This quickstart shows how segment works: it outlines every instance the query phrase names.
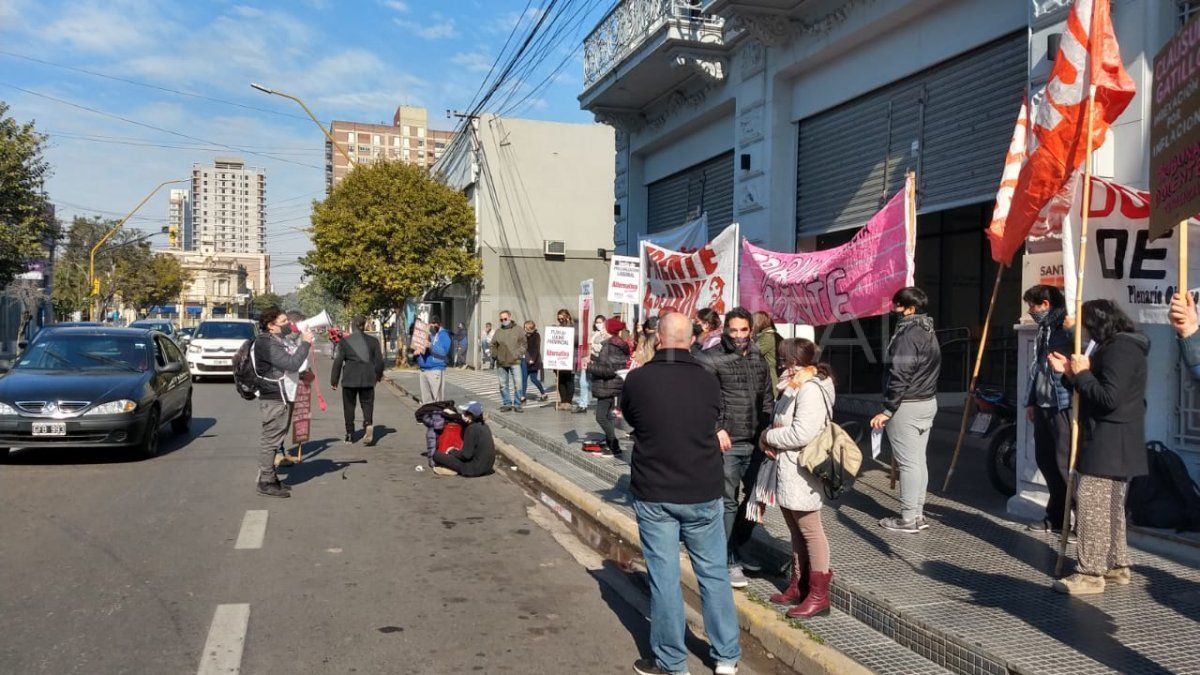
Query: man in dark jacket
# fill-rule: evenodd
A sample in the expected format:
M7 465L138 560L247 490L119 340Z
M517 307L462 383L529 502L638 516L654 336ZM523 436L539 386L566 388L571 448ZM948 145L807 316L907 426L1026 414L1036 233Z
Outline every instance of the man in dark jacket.
M476 401L471 401L458 408L466 427L463 433L463 445L462 449L441 453L434 452L431 457L436 466L448 469L464 477L477 477L493 474L496 452L492 433L485 423L481 404Z
M499 312L500 327L496 329L491 340L491 356L497 370L502 399L501 412L509 411L522 412L517 386L519 381L520 363L524 357L527 347L525 334L522 328L516 326L509 310Z
M870 426L874 429L885 429L900 473L901 516L880 519L880 526L890 530L914 534L928 527L923 515L928 479L926 451L930 433L937 410L937 386L940 373L941 354L932 319L925 314L928 298L924 292L914 287L905 287L893 296L893 315L899 317L899 322L888 348L889 369L885 381L883 411L871 419Z
M1195 302L1190 293L1184 294L1176 293L1171 298L1169 314L1170 323L1177 334L1181 358L1190 376L1195 380L1200 380L1200 318L1198 318Z
M1046 482L1049 494L1044 520L1028 525L1029 530L1043 532L1059 530L1063 521L1070 448L1071 395L1063 383L1063 376L1052 369L1048 359L1051 353L1070 353L1073 343L1072 331L1064 326L1066 315L1066 303L1062 292L1056 287L1040 284L1028 288L1023 295L1030 315L1038 326L1035 357L1030 364L1030 386L1025 402L1027 419L1033 426L1036 463Z
M353 331L340 341L335 352L330 379L332 389L336 390L341 384L345 430L345 442L352 443L355 429L355 411L356 399L361 406L363 414L364 441L367 446L374 445L373 413L375 386L383 378L384 362L379 342L376 338L365 333L366 317L357 314L352 320Z
M306 365L313 340L312 331L304 330L300 344L294 344L284 339L285 331L291 332L288 316L274 306L261 312L259 320L262 332L256 339L251 352L256 373L259 377L259 404L262 427L259 455L259 473L257 487L259 494L276 497L290 497L290 489L279 481L275 468L275 457L290 427L295 384L288 379L289 375L295 377Z
M587 374L591 379L591 394L597 401L595 417L605 435L607 452L613 456L618 457L622 454L612 413L616 409L617 398L622 391L624 380L617 371L627 369L630 352L629 344L619 337L620 332L626 329L624 322L617 316L605 320L604 329L610 337L602 345L598 355L592 359L587 368Z
M724 456L724 523L728 546L729 575L731 584L736 588L744 588L749 584L744 574L740 547L748 541L753 529L753 523L744 517L744 499L753 488L763 453L758 447L758 437L771 423L774 401L768 365L751 338L752 316L745 308L735 307L726 314L721 342L710 349L692 352L701 364L716 375L720 383L722 404L718 420L718 437Z
M700 588L705 628L717 673L735 672L740 655L738 624L726 568L721 441L717 441L718 420L723 411L721 383L687 351L694 339L689 319L679 312L661 316L658 326L659 349L648 363L630 372L621 395L621 413L634 430L630 488L651 589L651 648L654 659L639 659L634 666L637 673L657 675L687 671L684 607L680 590L679 542L684 541Z

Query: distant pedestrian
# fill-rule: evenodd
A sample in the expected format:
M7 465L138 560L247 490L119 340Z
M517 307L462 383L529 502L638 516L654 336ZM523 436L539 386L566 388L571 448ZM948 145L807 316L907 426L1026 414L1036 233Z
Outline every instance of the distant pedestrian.
M1172 296L1169 313L1169 319L1173 328L1177 332L1181 358L1192 379L1200 381L1200 321L1198 321L1196 305L1191 293L1183 294L1176 293Z
M898 317L898 324L887 351L889 368L885 381L883 411L871 418L870 425L873 429L885 429L899 470L901 513L899 517L885 517L878 522L886 529L914 534L928 528L923 511L928 483L927 446L937 408L937 387L940 374L941 354L932 319L925 312L928 302L926 294L916 287L904 287L893 296L893 316Z
M502 401L501 412L511 411L522 412L517 385L519 379L520 365L526 351L526 339L524 331L516 326L508 309L499 313L500 326L494 333L491 344L491 349L494 363L497 370Z
M555 405L556 410L565 411L570 411L574 399L575 373L573 368L568 370L556 370L556 384L559 397L559 402ZM558 326L566 328L576 328L571 312L565 308L559 310L556 316ZM574 353L571 360L576 361ZM578 330L576 334L578 339Z
M1036 463L1046 482L1049 495L1044 518L1040 521L1027 526L1030 530L1042 532L1056 532L1063 525L1070 446L1071 394L1063 383L1063 375L1052 370L1049 359L1051 353L1069 353L1073 342L1072 331L1063 325L1067 317L1064 294L1056 287L1038 284L1027 289L1023 295L1029 314L1038 327L1035 353L1030 365L1029 390L1025 398L1026 415L1033 428Z
M661 675L687 672L686 623L680 581L679 543L685 544L700 591L704 626L717 674L734 675L741 655L738 622L728 575L722 499L722 449L714 431L719 427L723 404L719 380L698 363L688 350L694 339L689 319L678 312L661 316L658 326L659 348L651 361L630 373L620 399L624 419L634 428L630 486L651 593L650 642L653 658L637 660L633 669L643 675Z
M290 497L290 488L279 481L275 467L275 458L290 428L296 386L289 376L297 378L306 366L314 338L311 331L302 331L300 344L294 345L284 339L286 330L290 332L290 323L286 314L274 306L260 312L259 321L262 332L256 339L252 350L255 372L259 379L259 404L262 427L259 451L259 467L257 490L259 494L275 497Z
M453 367L465 368L466 364L467 338L467 331L465 325L459 321L451 334L452 351L449 365Z
M494 367L491 344L495 332L492 323L486 322L480 337L481 365L481 369L488 369Z
M777 461L775 495L791 534L792 554L792 571L788 588L769 599L774 603L795 606L787 611L789 618L805 618L828 613L830 604L829 591L832 575L829 543L821 523L822 483L798 463L802 450L815 440L831 421L835 397L831 370L828 364L818 362L819 353L815 343L801 337L782 340L778 354L784 371L776 387L781 393L775 406L773 426L762 434L761 445L766 456Z
M429 319L429 341L427 346L416 355L417 364L420 370L419 381L421 404L445 400L444 386L445 374L452 348L452 340L449 332L441 327L441 318L435 315Z
M520 402L522 406L526 401L528 383L532 381L539 393L537 401L545 401L547 397L545 389L541 381L542 359L541 348L541 337L535 322L530 320L525 322L524 326L526 341L526 348L525 355L521 362L521 377Z
M775 329L774 323L771 315L763 311L755 311L753 315L752 335L759 350L768 365L772 386L776 385L778 381L778 373L777 352L780 341L780 337Z
M1066 374L1067 384L1078 392L1080 397L1080 437L1076 470L1079 477L1076 509L1078 540L1076 573L1054 582L1053 588L1060 592L1075 595L1102 593L1108 583L1125 586L1131 582L1131 563L1127 547L1125 503L1130 479L1149 474L1145 437L1148 338L1137 331L1133 322L1112 300L1093 300L1083 303L1081 321L1083 329L1097 345L1092 356L1055 353L1049 358L1054 371Z
M609 337L603 344L598 355L592 359L587 371L592 380L592 392L597 400L595 418L604 433L607 453L619 457L622 453L617 435L613 413L616 409L617 399L623 389L624 379L618 372L627 368L630 352L628 343L618 336L626 327L621 319L614 317L606 321L605 332Z
M590 402L590 391L591 379L587 374L587 368L591 360L599 355L602 345L609 337L604 329L605 315L597 315L594 320L591 332L581 337L581 349L582 357L579 364L580 370L578 378L579 386L579 396L578 403L572 411L576 413L586 413Z
M697 320L701 331L697 342L701 350L708 350L720 344L722 337L722 319L721 314L711 308L706 307L697 311Z
M496 454L494 440L490 429L485 423L481 404L476 401L472 401L458 407L465 428L462 439L462 448L445 452L435 452L432 458L437 467L448 469L464 477L478 477L493 474Z
M352 319L352 332L340 341L335 352L330 379L332 389L337 390L340 383L342 390L343 413L346 434L344 439L346 443L353 443L355 430L355 411L356 401L361 407L363 416L364 444L370 446L375 444L373 417L375 386L382 379L385 366L379 342L375 337L366 333L366 316L356 314Z

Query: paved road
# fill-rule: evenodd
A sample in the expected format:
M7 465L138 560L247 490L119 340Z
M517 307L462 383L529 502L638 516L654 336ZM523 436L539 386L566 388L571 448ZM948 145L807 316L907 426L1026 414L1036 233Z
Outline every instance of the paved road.
M377 448L341 444L340 396L331 395L329 411L315 419L309 459L286 475L295 496L284 501L255 495L253 446L258 432L254 405L239 400L229 382L206 382L196 386L194 428L186 437L168 437L164 455L144 462L113 454L75 450L15 452L0 473L0 673L196 673L205 665L239 665L245 673L301 673L626 672L646 642L649 627L643 615L581 563L587 552L567 552L553 534L530 519L531 502L516 484L498 476L480 480L443 478L414 470L424 438L410 416L412 407L381 386L376 419L390 429ZM777 663L752 649L742 672L783 672ZM691 672L709 672L696 657Z

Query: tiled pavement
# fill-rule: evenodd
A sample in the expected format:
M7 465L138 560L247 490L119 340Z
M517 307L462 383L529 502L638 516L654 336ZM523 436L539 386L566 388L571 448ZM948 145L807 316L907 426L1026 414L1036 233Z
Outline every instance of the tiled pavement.
M1050 591L1057 541L1027 533L1022 526L934 492L929 495L926 510L933 527L920 535L909 535L881 530L876 520L895 511L898 504L883 468L870 462L851 494L825 507L824 521L831 544L835 574L834 605L840 611L804 622L822 640L878 672L891 673L1059 673L1200 673L1200 570L1134 550L1135 578L1129 587L1113 587L1101 596L1069 598ZM630 513L627 462L579 452L579 438L599 434L592 416L555 412L551 403L529 405L523 413L495 413L499 397L494 373L454 370L447 375L447 396L460 400L475 398L483 401L497 434L516 442L534 458L570 480ZM755 534L756 553L767 562L782 562L788 553L787 530L777 510ZM762 598L774 592L782 580L754 579L748 591ZM409 391L415 390L416 373L400 371L388 374ZM940 473L932 471L931 487L938 487Z

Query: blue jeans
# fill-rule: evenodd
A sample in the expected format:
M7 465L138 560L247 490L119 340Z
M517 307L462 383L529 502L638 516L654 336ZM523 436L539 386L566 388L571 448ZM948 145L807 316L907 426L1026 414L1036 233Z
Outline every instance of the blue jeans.
M651 591L650 644L658 666L672 672L687 671L684 604L680 583L679 544L681 538L687 549L700 589L705 632L709 636L711 657L718 664L735 664L741 657L738 622L728 575L722 499L695 504L678 504L635 500L634 505Z
M576 401L577 405L586 408L590 400L590 388L589 377L584 369L579 371L577 379L579 386L579 393Z
M745 518L746 501L757 479L758 468L761 463L762 453L755 451L754 445L744 442L735 442L723 456L724 466L724 491L723 496L724 518L724 528L729 550L729 565L740 564L739 549L748 542L753 531L754 523Z
M504 366L497 365L496 369L499 381L502 405L509 406L513 406L519 404L516 388L518 380L518 365Z
M545 395L546 391L540 379L540 370L530 370L527 362L523 359L520 366L521 370L521 385L519 398L525 398L527 391L528 382L532 381L540 394Z

